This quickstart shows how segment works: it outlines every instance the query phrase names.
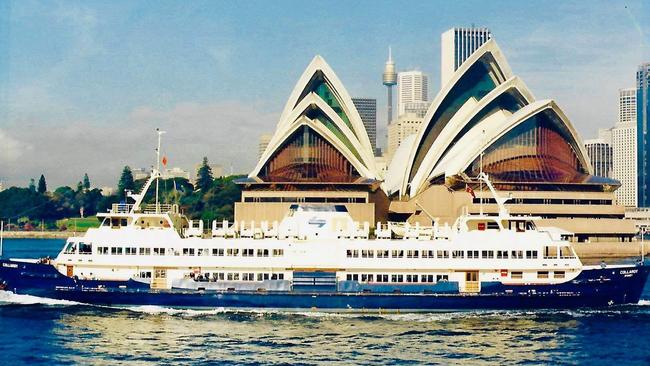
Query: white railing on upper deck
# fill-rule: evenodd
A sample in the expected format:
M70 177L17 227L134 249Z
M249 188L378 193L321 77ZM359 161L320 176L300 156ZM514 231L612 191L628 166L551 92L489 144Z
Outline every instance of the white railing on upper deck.
M115 214L126 214L130 213L134 206L133 204L116 203L111 206L110 213ZM158 204L158 212L162 213L173 212L178 212L178 206L171 204ZM142 204L140 212L147 214L157 213L156 204Z
M117 203L112 204L112 205L110 213L116 214L125 213L130 213L134 205L133 204Z
M176 212L175 207L177 205L169 204L144 204L142 205L141 206L141 211L146 214L151 214L159 212L159 213Z

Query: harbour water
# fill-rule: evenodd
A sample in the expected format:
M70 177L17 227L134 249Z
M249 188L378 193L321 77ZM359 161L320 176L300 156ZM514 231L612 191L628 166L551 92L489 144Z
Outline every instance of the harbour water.
M0 292L0 358L9 364L106 364L127 363L131 365L180 364L439 364L650 364L650 284L646 286L640 305L601 309L538 311L486 311L440 312L424 314L332 314L309 311L302 312L248 311L221 309L193 310L142 306L126 308L92 306ZM63 240L5 240L5 257L32 257L55 256L63 244Z

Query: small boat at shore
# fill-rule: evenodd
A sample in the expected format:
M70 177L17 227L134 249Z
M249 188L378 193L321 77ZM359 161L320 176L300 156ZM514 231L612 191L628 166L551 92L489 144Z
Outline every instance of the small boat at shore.
M563 240L560 231L535 226L536 217L511 215L486 174L481 172L477 178L489 188L499 207L498 215L464 213L451 225L424 227L402 223L378 223L372 233L369 223L355 223L344 206L295 204L280 223L242 223L212 222L210 230L204 230L203 222L190 220L179 212L178 205L143 204L146 192L161 175L156 168L139 194L130 194L133 204L115 204L109 212L97 215L102 220L101 227L91 229L83 236L69 238L55 259L0 259L0 290L91 304L114 305L155 305L177 307L202 307L308 309L340 311L427 311L442 309L493 309L598 307L638 303L650 271L643 261L628 265L583 265L568 241Z

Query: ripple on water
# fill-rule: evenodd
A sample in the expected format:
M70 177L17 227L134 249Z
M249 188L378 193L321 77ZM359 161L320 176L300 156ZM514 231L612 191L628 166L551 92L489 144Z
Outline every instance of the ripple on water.
M404 364L454 364L477 363L512 364L595 363L650 364L650 350L646 343L650 335L650 301L644 299L636 306L616 307L604 309L519 311L472 311L401 314L363 314L302 311L210 309L180 309L160 307L104 307L30 297L0 292L0 353L7 358L31 364L103 364L122 363L149 365L162 363L201 364L208 362L234 364Z

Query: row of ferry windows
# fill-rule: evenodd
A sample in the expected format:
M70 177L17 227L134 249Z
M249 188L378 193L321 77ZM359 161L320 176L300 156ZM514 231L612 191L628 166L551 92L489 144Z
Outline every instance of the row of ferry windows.
M444 281L448 281L448 275L418 274L358 274L346 274L346 281L356 281L364 283L370 282L385 283L434 283ZM537 278L542 279L554 278L557 279L563 279L566 275L565 271L556 271L552 272L548 271L537 271ZM512 279L523 279L523 271L514 271L510 273Z
M346 254L348 258L435 258L443 259L452 258L461 258L476 259L480 258L489 259L524 259L524 253L526 259L538 259L538 250L514 250L510 251L504 250L470 250L466 251L460 250L454 250L452 251L444 250L369 250L347 249Z
M205 273L195 275L192 273L190 277L199 282L235 281L257 281L259 282L267 280L284 280L284 273L258 273L246 272L242 273L234 272L207 272Z
M364 283L372 282L381 283L432 283L448 281L448 275L420 274L372 274L346 274L346 281L356 281Z
M254 257L279 257L284 255L284 249L258 249L220 248L183 248L181 253L170 248L166 249L161 247L149 248L123 247L112 247L102 246L97 248L98 254L103 255L150 255L163 256L167 253L170 255L176 255L191 256L233 256Z
M254 281L275 280L284 280L284 273L253 273L245 272L247 273L227 272L204 272L206 273L196 274L192 273L186 276L200 282L233 281ZM139 275L142 278L152 278L152 271L141 271Z

